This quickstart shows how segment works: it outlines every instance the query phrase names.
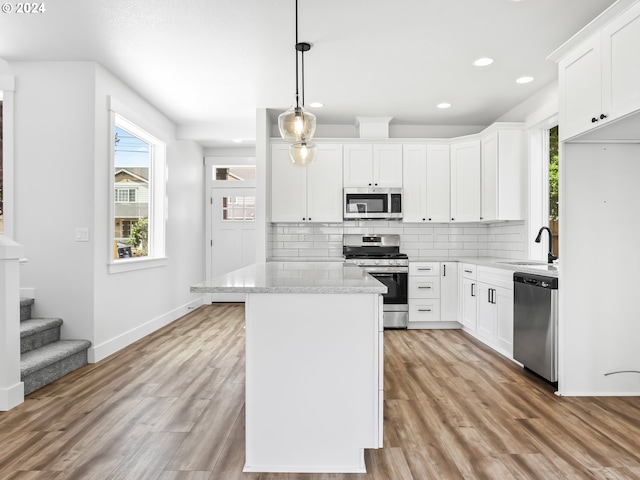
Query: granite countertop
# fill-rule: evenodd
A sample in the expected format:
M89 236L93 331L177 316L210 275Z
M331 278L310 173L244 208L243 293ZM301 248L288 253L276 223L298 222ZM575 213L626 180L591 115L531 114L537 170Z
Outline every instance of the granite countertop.
M558 263L550 265L542 261L523 259L504 258L492 257L450 257L446 258L440 257L411 257L409 262L441 262L445 261L474 264L476 265L508 270L515 272L523 272L555 277L559 277L560 266Z
M387 287L357 266L345 264L341 261L327 262L292 262L271 262L251 265L229 273L215 277L208 281L191 286L191 293L317 293L321 294L338 293L387 293Z

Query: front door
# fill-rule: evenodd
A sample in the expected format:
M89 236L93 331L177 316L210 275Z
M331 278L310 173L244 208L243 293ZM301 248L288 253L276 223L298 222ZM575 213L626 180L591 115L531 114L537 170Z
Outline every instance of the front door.
M233 271L255 262L256 247L255 240L255 187L216 188L211 189L212 206L211 211L211 271L212 277ZM212 294L212 302L243 302L246 294L240 293L238 294Z

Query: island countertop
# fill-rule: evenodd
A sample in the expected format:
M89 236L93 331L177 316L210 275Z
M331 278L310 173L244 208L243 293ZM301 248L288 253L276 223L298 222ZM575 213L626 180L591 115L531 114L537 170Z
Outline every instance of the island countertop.
M191 293L316 293L320 294L339 293L387 293L387 287L359 267L354 265L345 264L340 262L273 262L253 264L238 270L214 277L206 282L191 286Z

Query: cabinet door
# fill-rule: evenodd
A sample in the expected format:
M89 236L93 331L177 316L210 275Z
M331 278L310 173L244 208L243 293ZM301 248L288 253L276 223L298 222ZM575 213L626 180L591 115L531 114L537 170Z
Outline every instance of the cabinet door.
M373 186L373 146L370 144L347 144L343 146L344 161L343 159L344 177L343 179L345 187L364 187Z
M600 35L595 35L592 39L574 51L559 63L560 111L559 122L561 126L559 133L560 141L573 137L590 129L597 125L602 111L601 45ZM596 118L596 122L592 122L592 118Z
M438 222L449 222L451 217L450 210L450 149L449 145L427 145L426 190L426 215L427 221Z
M477 284L475 280L463 278L462 283L462 323L464 327L470 331L475 333L477 329Z
M603 87L602 111L612 119L617 118L640 109L640 62L639 58L640 40L640 4L636 4L602 30L602 51Z
M441 321L458 321L458 270L456 262L442 262L440 268L441 277L440 280L440 317Z
M401 188L403 179L403 170L402 166L403 158L403 149L401 144L380 144L378 145L373 145L373 186L386 187L396 187Z
M498 218L498 143L499 139L497 131L482 139L481 146L481 220L494 220Z
M477 336L490 346L494 348L495 344L497 325L496 312L496 306L493 302L494 294L494 288L490 285L482 283L478 283L478 306L477 329Z
M475 140L451 145L451 221L456 222L477 222L480 218L480 140Z
M426 221L427 201L427 145L404 145L403 150L403 222L419 222Z
M319 144L317 148L317 159L313 164L307 167L307 220L315 222L342 222L343 218L342 211L342 144Z
M496 347L504 354L510 358L513 358L513 320L514 322L513 309L514 303L513 290L497 286L495 295L497 323L496 340Z
M289 144L273 144L271 151L271 222L301 222L307 219L306 208L306 199L307 193L306 182L307 168L292 164L289 155Z

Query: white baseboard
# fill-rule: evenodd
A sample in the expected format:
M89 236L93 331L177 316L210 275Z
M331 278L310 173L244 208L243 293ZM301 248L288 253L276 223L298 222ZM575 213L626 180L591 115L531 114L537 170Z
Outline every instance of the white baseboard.
M24 402L24 382L20 382L15 385L11 387L5 388L0 389L0 411L8 411L20 404Z
M93 346L88 349L88 363L95 363L103 359L155 331L169 324L193 310L204 304L204 297L199 297L194 300L147 322L131 330L98 345Z

